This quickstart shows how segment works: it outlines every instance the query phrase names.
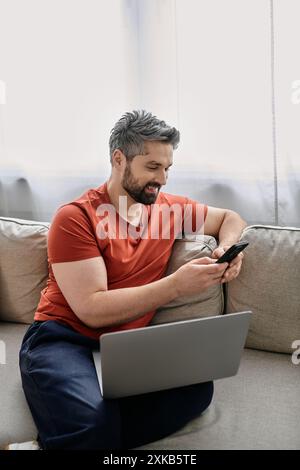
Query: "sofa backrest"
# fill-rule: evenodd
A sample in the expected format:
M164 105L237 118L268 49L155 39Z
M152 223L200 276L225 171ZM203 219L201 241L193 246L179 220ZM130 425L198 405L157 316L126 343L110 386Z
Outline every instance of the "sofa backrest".
M228 292L227 313L251 309L254 315L251 321L246 346L251 348L277 352L292 353L294 349L293 343L300 340L300 228L295 228L259 225L254 225L246 228L243 232L241 239L249 242L249 245L244 252L245 256L240 274L236 279L228 284Z
M300 340L300 229L293 228L256 225L247 227L240 238L250 243L244 252L245 256L241 272L238 278L228 284L227 299L225 309L227 313L251 309L254 314L251 321L246 346L251 348L277 352L292 353L294 341ZM48 275L47 248L47 236L50 224L46 222L40 222L4 217L0 217L0 320L23 323L31 323L40 298L41 291L46 286ZM155 324L223 313L224 301L222 286L220 285L198 295L181 297L159 309L151 324ZM166 274L170 274L187 261L204 256L210 256L217 243L213 237L205 236L202 240L176 240Z

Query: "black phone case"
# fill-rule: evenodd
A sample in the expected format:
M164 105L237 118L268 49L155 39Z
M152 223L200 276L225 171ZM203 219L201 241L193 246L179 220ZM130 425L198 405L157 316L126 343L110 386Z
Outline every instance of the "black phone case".
M249 243L247 242L238 242L238 243L231 246L216 262L217 263L229 262L233 260L242 250L247 247Z

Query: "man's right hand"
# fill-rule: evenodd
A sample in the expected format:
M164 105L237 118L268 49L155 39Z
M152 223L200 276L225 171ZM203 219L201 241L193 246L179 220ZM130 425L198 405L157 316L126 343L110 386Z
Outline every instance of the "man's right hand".
M222 277L224 272L228 266L228 263L216 263L217 260L208 257L204 257L199 259L195 259L181 266L177 271L172 274L174 283L178 296L194 294L204 291L211 286L221 283Z

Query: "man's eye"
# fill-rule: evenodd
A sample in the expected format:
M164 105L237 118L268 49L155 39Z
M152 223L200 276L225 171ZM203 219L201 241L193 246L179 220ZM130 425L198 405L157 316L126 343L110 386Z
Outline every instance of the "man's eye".
M159 167L147 167L147 169L154 170L155 170ZM165 172L166 171L169 171L170 168L166 168Z

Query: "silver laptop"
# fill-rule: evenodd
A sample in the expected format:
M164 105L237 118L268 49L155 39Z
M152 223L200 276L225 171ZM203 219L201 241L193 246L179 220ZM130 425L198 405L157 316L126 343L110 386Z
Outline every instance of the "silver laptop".
M94 351L94 360L102 396L106 398L117 398L141 394L219 379L232 376L237 374L243 349L245 344L252 311L245 311L236 313L156 325L104 334L100 338L100 352Z

